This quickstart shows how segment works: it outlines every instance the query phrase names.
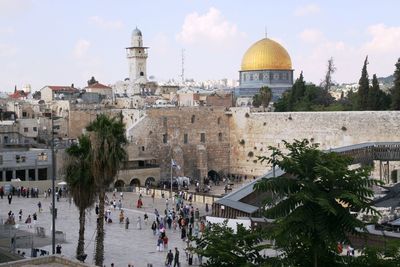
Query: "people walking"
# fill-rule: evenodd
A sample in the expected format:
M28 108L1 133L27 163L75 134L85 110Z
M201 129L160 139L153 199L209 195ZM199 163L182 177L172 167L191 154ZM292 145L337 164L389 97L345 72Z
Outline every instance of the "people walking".
M11 205L12 200L12 196L13 197L11 193L9 193L8 196L7 195L9 205Z
M179 267L180 266L179 257L179 251L177 247L175 247L174 263L173 267L177 267L175 266Z
M167 254L166 261L166 265L169 267L173 266L172 265L172 261L173 263L174 256L171 250L169 250L169 252Z
M130 218L126 217L125 222L125 229L128 229L129 227L129 222L130 224L129 220L129 219Z
M19 221L22 221L22 217L23 213L21 208L19 212Z
M155 221L154 220L151 226L152 232L153 230L153 234L155 237L156 233L157 225Z
M137 229L140 230L142 229L141 222L141 218L142 217L138 216L137 221Z

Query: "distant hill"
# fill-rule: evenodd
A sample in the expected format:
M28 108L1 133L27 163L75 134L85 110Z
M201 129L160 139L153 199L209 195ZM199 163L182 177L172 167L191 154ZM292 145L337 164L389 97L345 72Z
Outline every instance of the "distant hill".
M394 76L392 75L385 77L379 77L378 79L379 83L386 84L393 84L394 80Z

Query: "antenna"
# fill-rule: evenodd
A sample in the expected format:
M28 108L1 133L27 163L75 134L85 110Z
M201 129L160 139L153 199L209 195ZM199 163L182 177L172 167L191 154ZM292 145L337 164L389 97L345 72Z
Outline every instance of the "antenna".
M184 75L184 54L185 50L183 48L181 51L181 74L182 84L183 86L185 82Z

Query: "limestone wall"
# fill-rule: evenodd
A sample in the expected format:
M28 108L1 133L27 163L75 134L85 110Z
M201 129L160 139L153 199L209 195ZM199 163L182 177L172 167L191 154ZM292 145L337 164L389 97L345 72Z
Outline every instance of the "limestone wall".
M268 146L276 146L283 147L282 139L290 142L296 139L300 139L307 138L316 143L320 143L321 148L326 149L372 141L400 141L400 111L384 111L378 112L374 111L352 112L286 112L280 113L276 112L256 113L251 113L249 108L231 108L232 115L229 121L230 140L231 150L230 156L231 168L231 173L244 174L257 176L263 174L269 169L266 165L256 161L256 156L263 155L269 155L268 150Z
M229 172L229 119L225 112L225 108L197 107L182 107L180 108L174 108L152 109L148 110L145 118L132 128L128 134L131 144L145 156L151 156L157 159L160 165L162 178L168 179L170 176L171 157L175 159L181 168L181 170L174 170L174 176L183 175L194 177L203 177L203 170L211 170ZM201 134L204 134L205 142L201 141ZM205 148L206 154L205 159L202 151ZM185 134L187 137L187 142L185 142ZM162 138L166 138L166 144ZM200 154L202 160L198 160Z

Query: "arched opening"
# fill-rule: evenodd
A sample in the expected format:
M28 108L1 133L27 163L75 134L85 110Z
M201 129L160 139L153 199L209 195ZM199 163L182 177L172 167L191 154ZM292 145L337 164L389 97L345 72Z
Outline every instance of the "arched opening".
M144 76L144 72L140 72L140 76Z
M118 180L114 183L114 187L116 188L120 188L125 186L125 182L122 180Z
M148 177L145 182L145 186L149 186L150 187L155 185L155 178L153 177Z
M217 172L213 170L210 170L208 173L208 175L209 179L213 181L214 183L218 183L221 179L220 174Z
M140 180L137 178L133 178L130 182L130 186L140 186Z

